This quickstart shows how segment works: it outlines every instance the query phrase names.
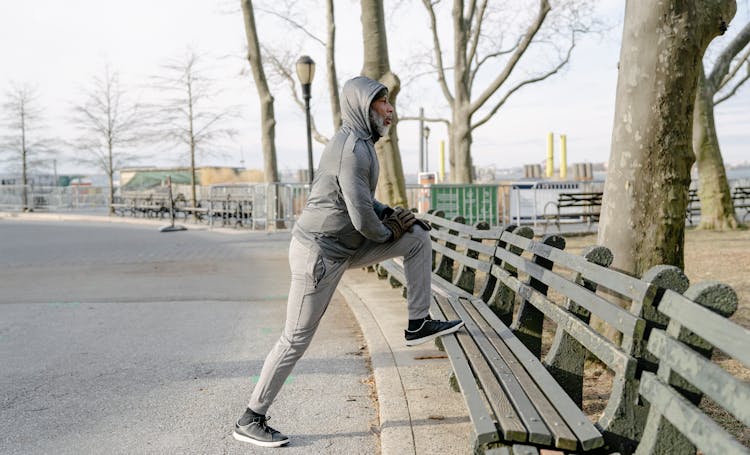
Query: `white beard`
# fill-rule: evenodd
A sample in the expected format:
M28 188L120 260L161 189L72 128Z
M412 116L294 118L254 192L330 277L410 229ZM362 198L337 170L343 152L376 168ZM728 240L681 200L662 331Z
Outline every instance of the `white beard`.
M380 137L384 137L388 134L389 126L385 125L385 119L375 110L371 108L370 111L370 115L371 127L378 133Z

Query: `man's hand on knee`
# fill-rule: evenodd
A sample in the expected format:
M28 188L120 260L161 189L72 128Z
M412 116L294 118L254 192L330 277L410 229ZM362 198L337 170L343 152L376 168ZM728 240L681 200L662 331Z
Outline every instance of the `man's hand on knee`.
M404 233L410 230L413 225L418 221L412 212L399 207L395 209L392 213L383 220L383 224L390 229L392 233L391 240L395 241L401 238Z

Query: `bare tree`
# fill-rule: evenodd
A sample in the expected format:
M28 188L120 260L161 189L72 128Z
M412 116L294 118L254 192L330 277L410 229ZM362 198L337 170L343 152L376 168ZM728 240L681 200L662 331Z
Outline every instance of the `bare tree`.
M79 162L97 167L107 175L109 187L109 213L114 213L112 206L114 202L114 173L126 163L134 159L134 155L128 152L140 139L139 131L142 124L143 114L136 104L127 100L117 72L106 66L103 75L93 77L85 92L85 101L73 108L72 122L79 135L74 143L76 149L82 151L85 155L78 158Z
M261 106L261 137L264 162L264 174L266 182L279 182L275 140L275 127L276 123L274 111L274 98L271 93L267 82L260 49L260 43L255 22L252 0L241 0L247 43L247 58L250 65Z
M736 229L738 225L718 140L714 116L714 107L733 96L737 91L750 77L750 22L748 22L732 40L719 53L708 76L701 64L693 123L693 143L699 179L698 194L701 204L700 229Z
M504 37L497 34L502 30L514 30L511 25L502 25L501 18L506 16L515 17L520 13L496 10L488 0L454 0L452 8L453 30L453 57L451 63L445 60L438 22L438 0L421 0L429 16L434 52L434 68L441 91L451 110L451 120L436 118L430 120L448 122L449 137L450 177L452 182L471 183L473 178L471 152L472 132L490 120L513 94L524 87L544 80L557 73L569 62L577 33L589 30L587 10L592 9L588 0L538 0L536 13L526 21L525 29L517 30L517 35L510 45L503 45ZM551 47L556 55L548 67L528 76L519 76L518 66L523 61L532 61L536 67L542 59L537 52L543 47ZM476 86L485 79L488 72L493 75L481 90ZM560 48L561 36L567 36L568 44ZM550 20L548 16L553 9L560 12ZM505 93L496 97L502 87ZM453 89L448 86L452 77Z
M156 87L165 97L164 102L157 108L160 124L156 132L160 139L171 143L185 146L184 153L188 158L191 171L191 203L194 208L197 204L196 187L196 163L199 156L215 154L217 150L212 150L220 139L234 136L235 130L227 125L228 121L238 116L237 106L216 106L216 100L221 91L216 88L216 81L207 75L207 69L203 65L203 58L191 50L186 53L184 57L172 60L162 67L165 75L156 77L157 82Z
M10 90L6 92L4 101L2 105L2 124L7 133L0 138L0 153L12 167L20 170L22 190L22 210L29 210L29 205L27 187L29 183L29 174L49 166L52 153L47 139L42 136L43 119L36 89L27 84L14 84Z
M599 243L608 246L614 253L614 267L639 276L655 264L666 264L684 267L685 214L691 167L695 159L691 143L694 101L700 75L699 65L707 46L714 37L724 32L736 9L735 0L671 0L659 2L627 1L620 59L612 143L598 237Z
M285 10L277 10L266 8L257 8L258 11L271 16L282 21L294 30L301 32L307 38L307 41L324 47L326 52L326 71L329 96L334 132L341 127L341 117L339 91L335 55L335 13L333 0L326 0L326 40L321 39L303 22L294 18L294 13L300 9L287 4ZM267 46L261 46L263 53L271 64L270 70L290 85L292 97L297 105L304 111L305 107L297 92L294 74L294 68L296 59L291 56L300 54L298 49L285 51L275 44L272 49ZM329 139L315 128L315 120L311 117L313 134L316 141L325 144Z
M392 206L407 206L407 202L403 169L398 143L397 128L398 118L396 104L396 99L400 89L400 80L391 70L390 66L383 2L379 0L361 0L362 17L361 15L364 49L364 62L362 70L362 75L378 80L388 88L390 102L394 107L393 120L387 136L380 139L376 145L376 150L379 160L381 170L377 187L377 195L378 199Z

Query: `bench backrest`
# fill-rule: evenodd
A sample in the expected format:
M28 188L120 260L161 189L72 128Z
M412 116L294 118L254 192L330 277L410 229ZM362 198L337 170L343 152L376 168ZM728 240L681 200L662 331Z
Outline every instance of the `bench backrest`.
M741 444L719 424L698 407L704 394L715 406L734 416L740 427L750 427L750 384L731 374L711 359L711 347L716 348L730 358L721 364L738 363L745 368L750 368L750 331L726 319L737 306L737 295L727 286L714 283L705 283L692 287L683 295L667 290L657 309L671 320L666 328L651 331L647 348L658 360L659 364L657 373L644 372L640 384L640 394L650 405L646 428L636 453L643 455L667 453L696 454L696 448L706 455L750 454L750 449ZM712 305L710 310L697 302Z
M601 206L602 203L603 193L599 192L588 192L584 193L559 193L557 207L594 207Z
M464 219L459 216L450 221L442 217L442 212L419 214L419 218L429 222L433 226L430 232L433 254L433 273L470 294L474 294L476 287L486 287L486 281L489 276L490 262L495 250L496 245L502 231L497 228L491 228L487 222L480 222L472 226L464 224ZM476 282L478 275L482 277L481 283Z

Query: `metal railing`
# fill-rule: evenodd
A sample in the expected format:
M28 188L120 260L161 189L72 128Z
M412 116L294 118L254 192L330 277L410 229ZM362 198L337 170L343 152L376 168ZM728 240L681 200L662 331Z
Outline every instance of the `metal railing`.
M0 208L8 210L22 210L24 207L29 210L65 211L78 210L106 209L108 202L108 188L104 187L82 186L69 186L65 187L53 186L17 185L2 185L0 189Z

